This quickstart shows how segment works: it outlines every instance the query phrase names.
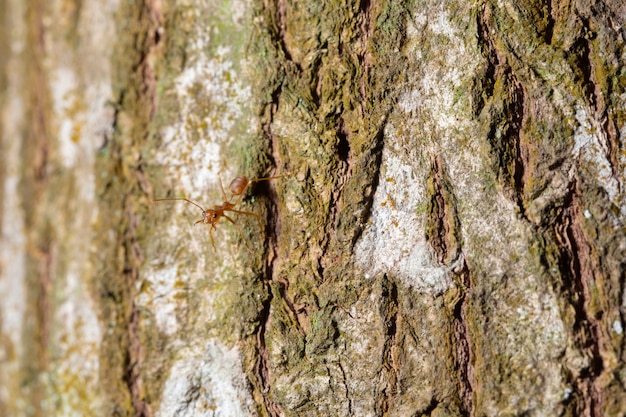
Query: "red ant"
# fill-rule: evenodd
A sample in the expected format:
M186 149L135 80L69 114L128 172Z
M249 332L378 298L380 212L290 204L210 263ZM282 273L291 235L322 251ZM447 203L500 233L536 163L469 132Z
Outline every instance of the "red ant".
M247 215L254 216L257 220L262 231L262 226L261 219L256 213L233 209L241 200L248 187L255 182L280 178L283 176L278 176L248 179L246 176L238 176L230 183L229 188L231 194L229 199L227 199L223 186L221 177L218 173L221 192L225 201L220 205L216 205L211 209L205 209L195 202L186 198L170 198L154 199L153 202L176 200L180 200L185 201L194 205L202 210L202 219L196 221L194 225L201 223L209 224L211 227L209 230L212 246L216 250L214 239L212 234L212 230L216 229L216 225L220 218L224 217L236 227L247 248L251 251L251 249L243 234L242 230L232 218L225 214L226 211ZM238 195L238 198L234 203L229 200Z

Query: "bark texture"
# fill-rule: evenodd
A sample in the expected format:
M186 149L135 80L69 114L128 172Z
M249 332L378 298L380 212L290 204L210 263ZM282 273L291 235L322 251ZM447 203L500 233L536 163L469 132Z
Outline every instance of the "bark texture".
M280 0L136 1L0 0L0 233L0 416L102 415L121 416L623 416L626 412L626 376L623 327L626 311L626 8L621 1L411 1L311 2ZM206 210L232 200L227 184L237 176L279 178L253 183L236 209L254 214L227 212L215 227L193 224L202 210L184 201L152 202L156 198L189 198Z

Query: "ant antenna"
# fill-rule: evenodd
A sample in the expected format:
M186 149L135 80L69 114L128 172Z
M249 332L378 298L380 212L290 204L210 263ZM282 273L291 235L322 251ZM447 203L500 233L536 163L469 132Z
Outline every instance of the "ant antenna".
M198 204L186 198L163 198L161 199L153 199L153 202L163 201L167 201L180 200L185 201L194 205L199 208L204 212L207 211Z

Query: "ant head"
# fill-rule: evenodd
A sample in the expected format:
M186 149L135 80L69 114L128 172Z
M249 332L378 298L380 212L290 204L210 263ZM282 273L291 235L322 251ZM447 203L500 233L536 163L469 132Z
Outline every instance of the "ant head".
M202 220L204 223L214 225L217 221L219 218L216 211L214 210L208 209L210 210L204 210L202 211L202 215L203 219Z

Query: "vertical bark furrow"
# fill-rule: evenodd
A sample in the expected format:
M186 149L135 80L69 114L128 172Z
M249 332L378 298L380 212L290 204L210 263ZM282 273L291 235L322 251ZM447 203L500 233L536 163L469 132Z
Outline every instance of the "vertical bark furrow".
M562 206L556 210L556 222L551 226L558 249L558 266L562 283L561 292L565 294L574 310L573 334L578 348L587 355L588 362L571 381L576 388L580 403L574 406L582 415L590 417L599 417L603 415L604 400L601 388L598 384L599 379L605 371L603 360L604 345L608 343L602 333L600 318L591 311L593 304L598 302L597 296L592 294L601 289L596 287L603 281L596 274L601 273L595 269L593 259L593 249L585 237L580 224L582 220L579 205L577 183L573 182Z
M493 150L492 154L494 170L503 181L511 199L515 202L522 217L526 219L526 193L525 189L529 167L530 152L524 130L528 122L527 97L523 81L512 67L517 58L507 56L507 52L501 50L502 46L493 39L498 33L494 23L491 8L485 5L478 20L479 46L487 64L485 76L490 79L481 83L491 87L484 90L482 106L476 108L482 110L480 118L484 124L486 137ZM553 23L548 20L548 31L552 30Z
M461 405L461 411L465 417L475 417L474 394L474 390L475 382L474 378L473 355L471 337L467 315L468 303L468 294L471 293L471 281L469 268L464 260L459 273L463 287L460 298L454 307L454 334L456 350L456 358L459 382L459 393Z
M448 248L447 239L450 232L450 228L446 221L446 203L443 196L440 162L437 157L431 164L431 175L429 183L429 192L431 196L429 204L429 214L430 226L426 231L426 237L432 248L439 264L444 265L448 254Z
M344 198L343 203L343 208L338 221L338 237L337 242L343 249L347 243L349 248L353 248L362 233L366 223L371 214L374 197L380 181L380 174L384 144L384 131L387 121L385 117L366 149L359 156L354 158L353 163L352 172L365 173L368 180L367 185L355 196L352 190L349 199Z
M130 307L130 316L127 318L128 322L128 337L129 341L124 378L129 390L135 417L149 417L153 415L150 407L148 403L145 399L143 383L141 375L142 363L142 352L141 343L139 337L139 314L134 302ZM136 282L136 278L130 278L134 275L136 275L136 271L132 271L127 276L132 282Z
M340 118L336 133L337 139L337 169L335 175L335 185L330 195L329 207L324 228L325 232L324 239L321 243L321 251L318 263L320 265L319 272L323 282L325 281L324 274L326 259L331 243L336 239L336 235L339 224L340 215L343 208L343 201L342 197L344 188L350 177L353 163L352 156L350 149L348 132L342 131L343 122ZM345 155L345 161L342 161L342 154Z
M573 65L580 75L578 82L582 89L584 99L589 102L590 107L596 111L598 110L598 93L593 74L594 70L592 62L589 40L593 35L589 28L589 21L583 17L579 17L583 29L581 35L574 43L570 49L571 56L575 59Z
M287 297L286 291L289 284L276 276L275 262L279 252L279 237L281 220L278 209L280 202L274 186L269 184L269 216L265 239L268 246L268 253L262 278L265 299L258 317L258 326L256 337L254 374L249 380L256 392L256 396L262 398L262 404L258 404L262 415L266 414L273 417L283 416L281 406L270 398L272 385L269 354L266 344L266 332L272 313L272 304L276 302L275 297L279 295L284 298L285 303L294 315L297 323L297 315L293 308L293 304ZM262 125L261 130L268 145L270 162L276 167L281 167L280 145L272 130L272 124L277 110L280 104L283 86L281 81L271 92L271 101L265 104L263 111L266 115L266 119ZM276 36L283 50L285 59L290 61L291 59L284 40L286 2L279 0L274 3L276 17L278 24ZM272 282L276 282L280 289L277 295L272 290ZM278 72L283 72L285 68L281 68Z
M132 192L124 200L127 228L124 232L126 254L124 279L128 282L129 294L129 310L126 317L128 325L127 369L125 373L135 417L151 417L153 414L146 395L142 373L144 357L139 326L139 319L140 315L135 302L137 284L140 280L139 267L144 261L143 252L138 241L139 218L136 209L135 195L150 191L145 189L141 164L140 155L132 167L132 175L129 179ZM159 0L146 0L139 8L138 20L145 24L143 30L137 34L138 56L139 60L136 70L140 100L146 104L142 118L146 125L138 127L147 129L147 124L155 115L157 108L156 74L150 60L161 38L162 32L162 20ZM143 138L147 137L148 131L143 131Z
M142 314L136 304L137 290L141 281L140 269L145 260L142 245L142 232L145 227L139 220L145 212L144 202L150 197L151 188L143 172L140 149L148 137L148 127L157 110L157 95L156 76L152 62L162 35L162 21L159 1L147 0L139 4L127 5L129 25L135 29L121 38L121 44L129 49L124 51L129 55L118 57L128 70L118 72L120 89L116 91L117 100L113 123L115 131L110 139L101 148L100 170L107 173L105 182L100 184L100 224L112 236L116 236L116 248L111 252L98 253L101 271L96 284L101 295L102 318L107 323L115 323L104 337L100 362L109 364L101 373L104 390L109 396L107 407L112 413L122 416L151 417L153 413L148 392L152 391L155 381L146 380L148 358L142 342L145 336L141 321ZM122 385L127 391L122 393Z
M348 403L347 412L348 410L347 416L353 416L353 400L352 396L350 392L348 377L347 378L346 372L340 360L337 363L342 376L342 381L344 388L345 392L345 396L347 399Z
M477 46L483 58L483 65L482 69L474 78L472 109L472 113L478 118L486 105L489 98L493 96L493 92L495 81L495 76L496 70L500 65L499 59L494 45L489 21L491 14L491 10L485 2L480 7L476 14L475 20L477 39Z
M54 242L49 241L38 243L44 246L36 248L37 270L37 284L34 290L37 298L35 307L36 315L35 322L36 328L35 330L34 345L37 349L36 355L38 360L34 364L27 367L31 372L35 372L38 376L33 380L34 384L32 394L35 412L35 416L45 416L45 410L42 405L47 395L45 386L40 382L43 378L41 376L50 370L50 353L53 309L54 285L53 278L55 274L54 267L55 259Z
M432 249L437 262L443 267L450 269L449 273L455 273L460 279L460 295L454 306L452 324L454 331L453 335L455 351L451 353L455 359L458 382L457 384L461 410L464 416L473 416L475 412L473 397L474 393L473 360L469 327L467 320L468 294L471 290L471 285L469 269L463 257L461 245L461 230L456 198L452 188L451 181L446 171L444 163L440 157L434 157L431 161L431 170L428 182L428 191L430 196L426 237ZM460 265L454 265L460 261Z
M26 11L27 31L27 46L25 52L29 60L27 66L29 85L26 93L27 123L24 134L25 139L21 147L22 175L19 187L25 213L24 221L26 230L26 275L27 291L26 300L34 311L33 317L28 320L23 337L26 343L22 366L24 370L22 384L27 402L32 406L31 416L45 416L45 401L47 394L43 376L49 369L49 355L53 309L54 266L56 262L54 250L55 240L51 219L45 212L46 194L49 190L49 172L51 168L49 152L52 146L50 122L51 110L49 83L45 66L45 60L48 52L45 40L47 34L44 21L46 3L38 0L27 1Z
M548 45L552 43L556 18L554 12L553 0L545 0L545 12L546 26L543 35L544 40Z
M270 396L272 383L270 375L269 353L266 346L265 335L271 315L272 302L273 298L269 285L265 284L264 287L267 291L268 296L263 303L263 307L258 318L259 326L257 332L256 337L255 374L251 381L254 389L257 391L256 395L262 398L262 404L258 404L261 415L268 415L272 417L278 417L283 415L280 405L273 401Z
M144 358L139 329L139 312L134 300L136 286L140 278L139 273L139 266L143 261L143 252L137 241L137 229L139 225L139 220L133 203L134 195L127 195L125 199L126 230L124 232L125 257L122 277L127 284L128 310L124 319L127 324L127 337L128 343L126 352L124 378L129 390L135 417L152 417L152 411L146 400L141 372Z
M460 226L456 198L453 192L451 183L441 158L439 157L434 157L431 162L431 172L427 183L429 196L429 213L426 231L426 238L430 245L439 264L443 266L449 266L460 257Z
M398 366L395 359L398 347L398 326L400 318L399 297L397 285L393 280L386 276L384 276L381 283L382 287L381 297L382 303L379 308L382 321L384 338L381 362L382 363L381 372L383 372L385 383L382 389L378 394L377 403L377 409L378 415L385 416L391 415L393 401L398 392L399 373Z
M308 327L302 320L308 318L308 313L305 307L304 309L298 310L290 298L288 294L289 282L283 278L276 278L274 281L277 285L279 289L279 293L287 309L288 314L291 316L292 322L294 324L299 335L302 337L306 336L305 328Z
M362 109L367 109L366 103L368 95L367 88L371 63L370 55L368 50L369 40L372 34L372 27L371 18L373 4L373 0L362 0L359 4L359 8L361 17L360 34L363 50L358 52L359 63L361 64L362 72L359 82L360 99L363 102Z
M525 217L525 198L524 191L526 168L529 162L528 150L524 143L524 139L522 135L525 113L525 94L521 82L512 74L511 87L511 101L509 113L510 115L510 129L507 129L506 135L503 139L512 143L512 147L514 162L512 183L516 202L522 216Z
M294 62L291 54L288 48L287 43L285 37L286 28L287 0L269 0L274 2L273 9L275 13L276 28L277 30L275 35L281 50L286 60L294 63L298 68L300 63Z

